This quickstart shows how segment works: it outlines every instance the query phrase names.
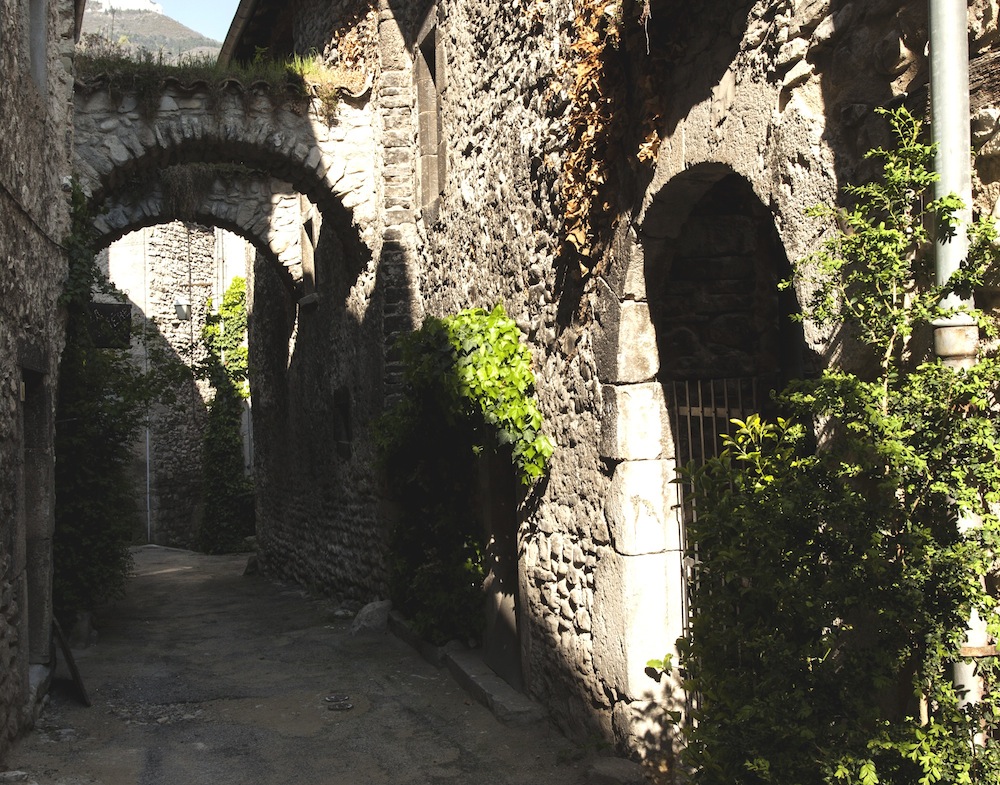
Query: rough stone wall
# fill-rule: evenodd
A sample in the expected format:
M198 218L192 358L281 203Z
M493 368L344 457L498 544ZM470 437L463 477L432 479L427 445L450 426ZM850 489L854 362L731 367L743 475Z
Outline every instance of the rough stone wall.
M208 298L218 301L221 295L216 268L216 238L214 230L176 222L156 227L151 231L148 249L149 275L149 295L147 317L153 320L155 338L169 359L195 369L206 360L208 354L200 335L207 317ZM197 549L202 526L211 524L203 519L204 495L213 491L203 486L202 452L208 400L213 393L205 381L188 381L177 385L175 406L159 407L152 420L149 461L153 469L150 505L153 542L169 546ZM176 314L175 301L179 297L190 300L192 318L182 322Z
M381 210L384 187L377 179L384 129L366 88L355 98L344 96L329 127L312 122L320 148L334 152L335 164L321 162L317 172L353 219L351 227L330 218L329 203L306 191L318 208L304 204L300 216L303 283L290 289L267 252L259 255L254 267L250 321L250 367L254 404L255 472L260 560L265 571L356 604L385 596L383 531L380 525L371 423L383 406L383 314L393 288L394 241L384 228L395 219ZM304 0L291 5L297 53L318 52L328 65L361 74L362 85L380 69L375 38L376 14L366 3Z
M320 0L300 0L295 4L294 37L296 51L305 54L314 52L320 55L325 63L331 66L370 72L378 68L378 40L376 8L370 0L337 0L331 3Z
M427 311L439 315L474 306L490 307L500 301L529 338L547 430L557 447L539 506L522 510L518 539L520 606L517 610L527 690L542 701L568 730L579 737L611 734L594 708L606 709L610 701L594 664L594 604L599 576L599 548L609 540L601 509L608 480L598 453L601 401L597 370L590 334L561 316L555 259L562 222L555 190L563 108L553 97L570 5L563 2L545 4L543 33L524 2L440 3L438 21L445 57L436 59L438 88L442 90L443 132L449 173L437 216L417 222L422 242L421 292Z
M4 3L0 9L0 145L0 759L14 736L34 721L37 690L42 689L49 662L49 627L51 623L51 555L54 410L58 358L62 348L62 326L57 299L65 276L66 260L61 244L69 228L68 200L62 185L69 170L71 130L71 73L73 14L71 2L49 1L35 45L43 44L35 67L44 66L44 79L39 83L33 78L28 3Z
M215 263L215 233L203 227L176 222L152 228L147 251L148 271L148 296L146 317L152 321L153 339L167 359L194 368L205 361L207 354L200 335L207 315L207 299L219 297ZM176 547L196 548L202 521L203 488L202 455L207 397L211 394L205 383L189 381L180 384L173 392L177 406L159 407L153 418L150 433L150 463L152 467L150 510L153 542ZM179 321L175 307L176 298L190 300L191 320Z
M356 604L384 596L383 536L378 521L378 489L372 466L374 456L370 427L382 404L382 333L380 296L375 263L372 259L352 258L332 227L315 214L311 223L314 233L308 242L314 273L312 293L293 292L283 281L272 260L259 254L254 268L250 329L250 370L254 404L255 474L261 564L268 573L294 580L310 588Z
M112 193L120 199L136 181L144 185L169 166L192 163L237 163L289 182L325 211L335 212L345 227L352 223L366 233L363 240L374 244L374 157L373 116L364 102L340 102L331 123L324 117L318 102L251 91L230 80L221 92L195 85L188 89L171 84L163 87L157 107L146 107L149 96L136 94L112 95L101 78L90 84L77 83L74 95L75 118L74 169L94 208L106 208L105 201ZM270 213L236 209L225 218L245 234L262 238L268 236ZM106 226L121 227L118 216L109 216Z
M141 368L169 362L196 368L208 357L202 339L209 297L216 307L235 275L254 280L247 259L248 242L236 236L194 224L173 222L131 233L100 253L100 267L116 286L127 295L133 310L134 331L145 334L145 340L132 342L133 361ZM207 410L213 392L204 379L188 380L166 391L172 402L153 409L148 444L144 432L134 446L133 474L136 503L136 539L173 547L198 549L204 527L213 525L203 517L204 496L214 489L204 486L203 449ZM277 273L287 285L302 285L298 195L271 194L265 201L272 214L270 244L296 253L282 255ZM191 320L180 320L175 304L178 300L191 303ZM236 190L254 203L256 191ZM245 433L246 449L251 449L251 431Z
M438 315L502 301L529 337L548 431L557 445L549 479L523 509L519 536L521 604L519 615L527 687L576 735L597 734L633 749L658 726L647 701L664 695L642 672L646 660L670 648L683 626L682 542L674 507L675 456L665 382L678 361L650 312L682 297L682 287L668 277L677 251L710 278L727 265L725 243L740 221L717 209L689 222L691 208L724 177L736 177L749 192L753 213L773 225L776 257L799 258L815 248L821 228L804 214L808 205L836 202L840 186L869 172L863 151L887 140L884 122L872 110L913 95L917 112L924 110L920 90L926 79L926 10L923 3L728 0L711 4L652 2L652 20L645 30L624 3L622 46L614 55L632 87L616 106L632 123L617 144L617 227L607 264L574 295L560 250L563 208L556 190L562 167L574 151L567 147L568 57L575 3L499 2L495 0L439 0L436 16L441 43L435 63L448 173L439 202L399 225L404 257L413 233L420 264L408 272L423 309ZM412 56L424 18L413 5L387 1L380 8L382 51L383 73L375 91L386 127L386 191L404 178L388 165L400 141L392 162L409 170L414 195L421 193L418 145L424 126ZM995 39L995 3L976 3L970 15L978 43ZM654 161L642 164L636 156L650 114L661 145ZM729 319L725 340L738 343L734 332L756 324L744 301ZM822 356L827 336L805 335L806 349ZM738 369L771 363L747 348ZM706 260L691 247L700 235L707 237ZM756 306L774 313L776 298L764 296ZM647 280L667 280L668 290L647 290ZM397 112L410 112L409 139Z

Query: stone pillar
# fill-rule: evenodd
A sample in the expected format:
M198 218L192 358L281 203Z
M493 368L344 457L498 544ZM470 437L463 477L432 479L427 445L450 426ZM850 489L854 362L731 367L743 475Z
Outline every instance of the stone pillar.
M609 544L600 548L594 582L594 664L601 678L613 690L613 730L634 749L643 731L638 725L652 717L651 706L668 698L669 685L652 680L645 672L646 661L673 652L676 640L684 633L686 602L682 522L678 512L679 499L673 443L663 386L656 378L659 368L658 347L648 305L643 299L623 299L602 280L595 334L595 350L603 383L604 410L599 454L614 467L604 504L604 518L609 534ZM641 287L633 285L629 291L641 295Z

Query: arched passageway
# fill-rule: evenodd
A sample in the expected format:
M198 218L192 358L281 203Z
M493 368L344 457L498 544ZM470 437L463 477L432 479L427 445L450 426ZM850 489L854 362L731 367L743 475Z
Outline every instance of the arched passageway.
M168 82L154 106L144 106L140 95L115 95L103 85L78 85L75 157L79 180L98 214L94 224L103 245L131 230L180 219L236 231L258 249L249 266L249 357L254 416L254 466L261 561L274 574L332 594L366 600L382 594L381 542L370 450L363 437L381 405L384 346L375 221L375 161L372 111L365 105L340 104L333 124L322 121L308 102L233 85L186 87ZM175 175L195 170L194 188L178 194Z

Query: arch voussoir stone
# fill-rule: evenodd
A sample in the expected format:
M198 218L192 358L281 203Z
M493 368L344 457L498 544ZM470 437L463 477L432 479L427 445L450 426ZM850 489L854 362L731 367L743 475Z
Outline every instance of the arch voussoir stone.
M156 170L187 163L236 164L262 171L288 182L343 228L368 221L377 213L374 171L376 163L374 134L335 135L316 123L316 113L308 111L302 100L254 88L249 95L231 82L220 90L204 84L185 87L172 81L164 85L158 103L146 112L138 94L113 95L105 85L77 84L74 151L76 176L94 205L135 202L132 196L116 194L135 181L154 182ZM370 108L343 103L338 109L343 123L353 128L372 128L373 118ZM345 171L366 173L362 176L344 177Z
M176 220L185 220L224 228L243 236L267 256L281 263L289 275L293 284L301 278L301 270L293 269L301 258L300 235L297 222L298 200L289 184L262 174L254 176L219 178L189 197L183 205L170 196L170 190L161 178L141 183L130 189L122 189L107 197L93 223L98 247L105 247L126 234L144 227ZM284 199L276 199L274 194L284 194Z

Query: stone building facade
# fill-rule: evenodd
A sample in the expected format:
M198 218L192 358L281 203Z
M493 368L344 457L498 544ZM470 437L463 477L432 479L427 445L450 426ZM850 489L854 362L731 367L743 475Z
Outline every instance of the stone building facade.
M59 297L68 266L63 241L69 230L68 176L71 170L73 46L83 3L63 0L30 0L0 5L0 233L0 757L14 736L32 724L50 672L51 582L51 542L53 521L54 415L58 363L63 341Z
M809 205L837 202L840 187L867 174L864 151L887 140L875 108L904 104L923 112L928 74L926 3L823 0L726 0L696 7L667 0L602 4L595 18L591 3L475 0L270 3L244 3L223 52L236 58L264 45L278 53L320 51L329 63L363 70L373 86L366 105L375 122L378 205L371 248L380 264L385 345L424 316L502 302L528 336L549 432L557 446L550 475L517 519L518 588L515 598L521 682L574 735L595 734L634 750L657 721L651 701L670 702L644 673L645 662L669 649L685 625L683 531L673 480L677 465L713 449L711 434L732 416L767 407L769 389L822 364L829 349L822 336L798 332L785 317L797 309L795 294L779 295L776 283L818 243L822 227L804 215ZM589 256L566 248L572 225L568 184L588 136L573 132L587 88L607 109L608 134L592 159L613 188L600 190L609 217ZM998 181L989 144L998 127L988 93L976 93L973 103L981 148L977 197L980 209L993 210ZM977 0L968 9L974 64L985 68L997 37L997 3ZM337 557L337 542L313 526L297 535L310 542L307 550L288 541L269 556L276 569L308 551L315 562ZM391 394L394 368L387 348L384 389ZM589 62L586 40L610 42ZM576 77L593 64L597 74L590 88Z
M675 699L644 674L645 662L668 651L686 624L684 531L674 479L678 465L713 450L714 432L732 417L765 407L772 387L822 365L831 348L824 336L794 330L785 317L796 310L796 293L776 290L791 261L816 249L824 228L805 213L815 203L836 203L841 186L866 176L865 150L889 140L876 108L904 104L923 112L928 72L926 3L828 0L722 0L710 3L567 0L377 0L243 0L223 49L223 59L250 58L262 46L275 55L319 53L329 66L357 75L330 119L316 109L228 84L213 104L198 86L167 86L152 117L98 86L77 89L77 164L96 205L109 208L97 227L108 241L135 227L184 216L231 228L255 244L250 327L251 385L254 392L258 531L264 569L353 603L376 599L385 591L383 487L375 469L371 425L399 384L393 340L431 315L502 302L528 338L548 433L556 444L550 474L519 506L508 531L517 563L516 588L508 598L517 640L505 670L571 733L635 750L659 736L659 713ZM193 162L242 163L288 183L300 197L297 248L274 242L275 203L234 206L213 189L178 217L154 170ZM995 0L975 0L969 7L970 40L981 86L974 95L979 210L992 211L1000 192L997 113L988 86L999 13ZM257 174L248 172L237 188L250 195Z
M152 365L169 363L195 370L205 362L207 354L202 335L210 303L215 310L235 276L246 278L253 247L232 233L195 224L176 221L133 231L100 252L97 266L126 298L132 313L133 332L132 357L137 367L148 370ZM134 541L197 550L205 524L203 451L207 406L213 391L204 379L183 376L149 414L148 424L133 447L132 478L136 500ZM243 428L249 457L252 430L248 400Z

